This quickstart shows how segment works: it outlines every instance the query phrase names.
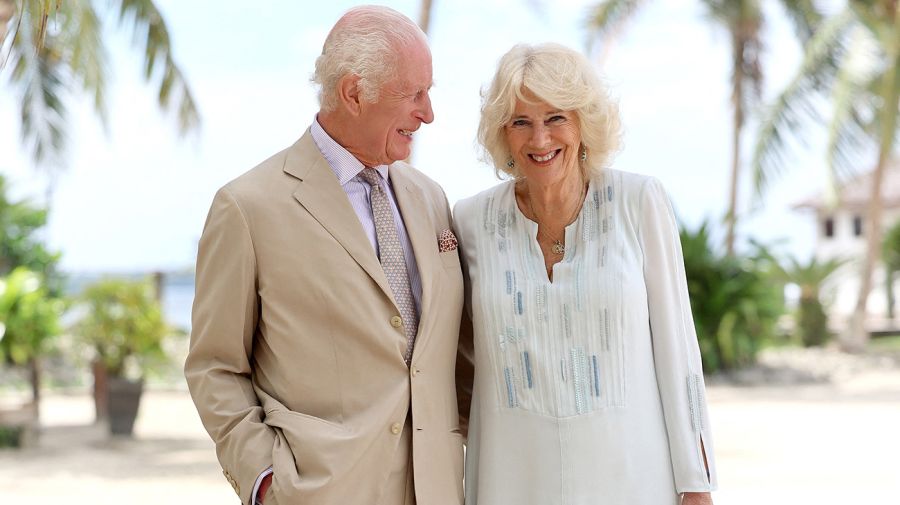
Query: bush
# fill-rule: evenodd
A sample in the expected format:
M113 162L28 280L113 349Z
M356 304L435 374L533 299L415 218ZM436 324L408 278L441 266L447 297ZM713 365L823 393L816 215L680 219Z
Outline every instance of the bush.
M133 281L117 279L105 279L88 286L79 297L77 308L85 312L73 331L92 351L95 358L111 376L124 376L127 368L133 369L141 378L148 369L165 361L166 357L162 346L163 340L174 332L165 322L159 302L155 298L152 286L149 282Z
M770 262L762 256L746 257L730 257L716 251L711 244L708 223L703 223L694 233L682 226L680 231L690 298L705 372L729 370L753 364L761 344L774 336L777 319L784 311L783 285L772 276Z

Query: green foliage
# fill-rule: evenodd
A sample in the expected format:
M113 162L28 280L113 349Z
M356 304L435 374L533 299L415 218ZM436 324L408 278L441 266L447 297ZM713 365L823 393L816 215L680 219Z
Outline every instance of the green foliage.
M18 426L4 426L0 425L0 449L5 448L19 448L21 445L21 437L23 428Z
M782 284L773 281L770 262L763 257L743 258L728 256L716 251L711 244L710 232L707 223L703 223L694 233L682 226L680 232L691 304L705 372L734 369L752 364L761 345L774 336L777 318L783 313Z
M888 309L889 317L894 318L895 301L893 288L897 274L900 270L900 221L897 221L886 233L882 243L882 257L885 268L885 288L888 300Z
M106 368L111 376L124 376L127 366L135 365L141 375L154 365L166 360L162 345L164 340L172 331L165 322L159 302L155 299L153 289L149 282L113 279L99 281L85 288L78 300L78 307L84 311L83 316L74 328L75 334L94 351L96 357Z
M0 331L0 358L18 365L23 365L43 355L51 341L60 332L58 316L63 311L63 302L59 299L49 296L41 276L23 267L19 267L0 281Z
M60 256L59 253L52 253L46 249L38 234L41 228L46 225L48 210L36 207L26 201L11 202L6 194L8 190L5 178L0 174L0 275L8 273L16 267L23 266L31 270L51 275Z
M821 289L830 276L845 264L847 260L836 258L822 262L813 256L807 263L802 263L795 258L779 261L766 253L772 261L777 276L784 282L796 284L800 290L800 297L795 322L795 337L807 347L823 345L830 339L831 335L828 329L828 317L821 299Z

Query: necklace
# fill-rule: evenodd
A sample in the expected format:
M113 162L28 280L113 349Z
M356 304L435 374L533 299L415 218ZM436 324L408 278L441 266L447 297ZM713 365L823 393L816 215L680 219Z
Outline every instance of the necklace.
M564 255L566 248L561 239L557 239L548 235L541 227L540 221L534 209L529 190L528 195L528 203L531 214L533 215L538 226L538 234L552 243L551 249L554 254L559 255ZM582 205L577 204L569 218L565 221L567 224L572 222Z

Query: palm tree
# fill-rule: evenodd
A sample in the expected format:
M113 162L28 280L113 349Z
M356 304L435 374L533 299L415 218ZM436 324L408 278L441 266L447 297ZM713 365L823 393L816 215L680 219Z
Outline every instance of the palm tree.
M801 137L805 127L822 123L818 106L830 91L831 116L828 126L827 156L830 180L834 181L853 172L855 161L866 152L877 152L865 221L866 253L861 265L859 292L855 309L841 342L846 350L861 350L869 340L864 325L868 296L872 286L872 273L881 249L882 183L886 166L892 154L897 131L900 82L897 75L900 52L900 11L895 0L850 0L846 9L823 22L807 46L804 60L797 75L776 100L761 126L752 167L757 193L761 195L787 165L788 139Z
M103 19L92 0L49 1L45 0L0 0L0 69L11 68L9 84L19 92L22 140L36 166L49 170L64 166L64 156L67 133L67 100L82 92L90 96L96 112L105 124L107 114L106 107L107 53L103 38ZM162 16L152 0L111 0L108 8L117 12L118 21L133 33L135 42L143 51L145 81L158 80L157 100L162 108L176 113L179 133L184 134L199 127L200 119L194 98L181 70L173 59L168 31Z
M762 32L765 22L760 0L701 0L713 24L723 27L730 34L732 62L730 81L733 113L732 120L732 141L731 174L729 193L729 204L726 220L727 229L726 248L729 255L733 255L741 165L740 161L741 135L747 114L759 103L764 75L760 59L762 51ZM606 0L594 7L589 19L589 25L596 36L606 37L621 30L623 25L648 1L644 0ZM784 9L794 22L802 40L807 40L819 18L811 0L781 0Z
M827 314L821 300L821 294L822 288L828 279L848 261L837 257L823 261L813 257L805 263L792 256L784 260L779 260L760 247L762 256L769 259L774 269L775 277L782 282L793 283L801 289L794 327L794 333L799 341L805 346L818 346L826 343L829 337Z

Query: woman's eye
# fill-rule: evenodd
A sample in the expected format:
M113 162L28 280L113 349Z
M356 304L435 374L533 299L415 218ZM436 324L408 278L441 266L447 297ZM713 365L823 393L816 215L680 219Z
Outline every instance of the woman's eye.
M560 123L566 121L567 117L560 115L556 115L551 117L546 121L549 123Z
M527 121L522 119L519 119L512 121L511 126L517 128L524 127L528 125Z

